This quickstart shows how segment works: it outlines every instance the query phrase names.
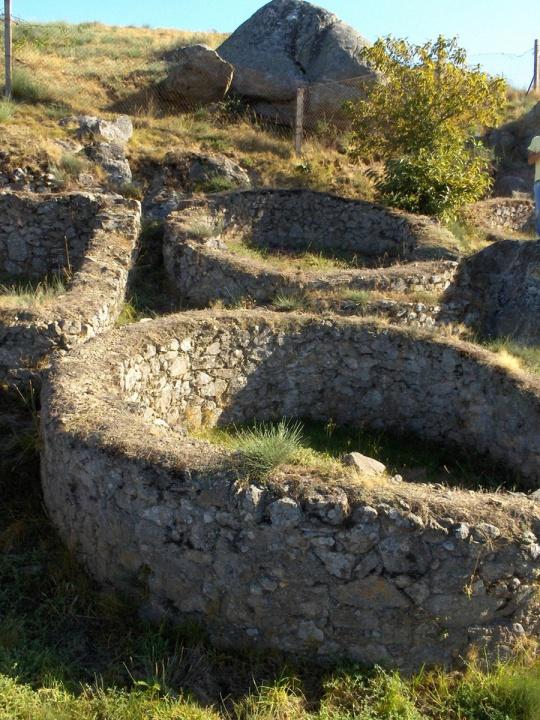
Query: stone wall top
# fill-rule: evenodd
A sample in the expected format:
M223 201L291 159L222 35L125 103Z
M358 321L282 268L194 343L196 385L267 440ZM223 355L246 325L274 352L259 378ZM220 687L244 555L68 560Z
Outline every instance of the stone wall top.
M540 505L520 495L480 493L389 481L375 483L347 473L330 478L308 467L285 467L266 480L244 478L229 451L184 435L187 416L214 423L299 415L389 428L404 423L419 436L468 443L516 464L532 478L539 475L540 388L531 380L498 367L492 355L473 346L411 333L365 321L236 311L227 313L186 313L126 327L96 339L58 361L44 386L42 475L46 506L68 546L77 551L96 577L134 593L145 577L144 601L151 616L202 622L214 643L231 646L271 647L324 660L344 658L412 670L427 664L455 664L474 646L492 653L512 645L525 631L534 636L540 628L536 583L540 573Z
M424 260L443 259L456 259L458 252L455 237L431 218L410 214L364 201L344 198L330 194L303 189L257 189L214 194L197 203L207 207L211 213L222 213L225 229L245 230L249 232L251 241L264 248L291 251L311 250L316 251L352 251L378 265L391 263L399 258ZM189 200L181 209L198 201Z
M30 376L37 379L52 352L63 352L112 326L122 307L128 275L136 254L140 227L140 206L138 202L117 196L85 193L71 193L45 196L3 191L0 195L0 208L5 207L0 219L0 262L3 246L5 250L3 269L15 275L40 276L60 268L65 275L66 291L57 295L53 294L40 303L26 307L0 308L0 379L16 383Z

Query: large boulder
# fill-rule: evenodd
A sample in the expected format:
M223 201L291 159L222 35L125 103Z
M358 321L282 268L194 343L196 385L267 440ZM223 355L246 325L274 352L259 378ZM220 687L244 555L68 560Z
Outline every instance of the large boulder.
M233 76L233 66L224 60L213 50L203 45L199 44L181 48L175 51L173 60L174 64L160 87L160 92L170 101L176 102L186 109L222 100L228 92Z
M528 112L523 115L519 118L491 131L487 136L487 142L496 152L501 157L525 162L527 158L527 149L533 136L540 135L540 101Z
M244 23L218 48L219 55L235 67L231 90L250 100L258 112L285 120L291 119L297 88L318 83L330 83L325 87L319 86L310 91L311 110L316 113L326 109L326 115L340 108L345 100L357 98L361 95L360 84L340 82L354 78L373 79L376 74L359 58L359 51L370 44L356 30L342 22L337 16L304 0L272 0Z
M488 132L485 139L488 145L493 149L498 162L494 191L494 195L511 197L517 192L532 193L534 174L534 168L527 164L527 150L533 137L540 134L540 101L528 112L516 119Z

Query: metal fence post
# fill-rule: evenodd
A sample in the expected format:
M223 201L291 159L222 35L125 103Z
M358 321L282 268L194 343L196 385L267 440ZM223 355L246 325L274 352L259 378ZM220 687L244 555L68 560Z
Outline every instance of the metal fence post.
M297 155L301 155L302 149L303 132L304 110L305 88L297 88L296 105L295 130L295 151Z
M12 37L11 14L11 0L4 0L4 36L5 58L5 81L4 94L7 99L11 98L12 90Z
M537 93L540 89L540 44L538 39L536 39L534 45L534 67L533 86L533 90Z

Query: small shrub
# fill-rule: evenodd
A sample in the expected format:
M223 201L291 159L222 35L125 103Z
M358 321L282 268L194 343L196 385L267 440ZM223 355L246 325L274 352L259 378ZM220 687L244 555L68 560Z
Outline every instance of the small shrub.
M129 198L137 200L142 200L144 194L142 188L139 184L132 182L126 182L121 185L119 189L119 193L126 198Z
M56 274L46 278L35 284L30 281L26 282L5 283L0 285L0 306L17 308L18 307L28 307L39 305L57 296L65 293L70 279L69 272L64 274Z
M308 298L302 292L287 290L277 292L272 302L272 306L274 310L285 312L305 310L309 304Z
M355 303L360 306L364 306L368 304L372 298L372 294L368 291L364 290L359 290L351 289L353 290L348 290L342 295L342 299Z
M0 124L5 123L13 116L15 109L14 104L10 100L4 99L0 101Z
M214 237L218 237L223 232L224 226L224 222L222 218L209 216L205 218L195 219L189 224L189 232L193 235L202 239L208 239Z
M124 303L121 310L116 322L116 326L120 327L134 323L139 319L139 313L132 299Z
M491 178L488 172L489 166L489 158L479 145L473 144L469 147L449 141L441 143L433 148L423 148L413 154L386 161L383 177L375 184L385 202L392 206L401 208L409 212L440 216L445 219L455 219L460 208L485 196L491 186Z
M259 476L264 476L278 466L294 460L295 455L299 453L302 447L302 427L300 423L283 420L276 424L265 423L246 429L238 431L236 442L239 456L243 465L249 473Z
M87 159L80 155L67 152L62 154L59 165L61 170L65 175L74 179L77 179L81 173L85 171L89 166L89 163Z
M194 189L195 191L205 193L215 193L229 191L236 187L233 181L226 177L217 174L195 184Z
M46 102L51 99L51 94L49 89L44 83L40 81L28 71L22 68L19 68L14 71L13 76L12 95L17 100L34 104Z

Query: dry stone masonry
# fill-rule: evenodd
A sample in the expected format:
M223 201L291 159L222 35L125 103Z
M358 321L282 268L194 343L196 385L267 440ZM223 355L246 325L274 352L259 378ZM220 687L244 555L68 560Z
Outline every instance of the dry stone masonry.
M117 196L82 193L51 195L35 195L4 191L0 193L0 271L14 278L44 278L50 273L62 272L66 278L67 292L50 297L41 304L18 308L0 308L0 380L14 382L37 375L52 351L64 351L109 328L114 324L123 304L128 274L136 253L140 222L140 207L137 202Z
M164 248L165 267L171 284L186 302L196 307L204 307L217 300L232 303L247 299L260 303L271 303L278 292L333 292L339 290L378 290L408 292L419 290L444 291L453 279L457 265L452 248L455 243L453 236L428 218L415 217L360 201L354 201L312 191L260 190L225 193L203 201L195 200L186 201L181 211L172 214L166 221ZM262 260L241 256L228 250L227 241L239 234L248 237L250 243L264 251L299 252L354 253L369 265L388 265L363 269L300 272L278 270ZM400 312L388 306L389 312L397 318Z
M534 202L526 198L495 198L478 202L468 207L466 211L466 217L476 225L488 233L500 236L509 231L513 233L528 233L534 231Z
M58 359L43 386L43 428L42 479L47 509L68 546L77 552L98 580L132 591L141 587L147 616L201 621L214 642L230 646L271 647L324 660L340 658L410 669L433 663L454 664L474 646L492 652L503 651L525 634L540 634L537 584L540 573L540 506L526 496L468 492L396 482L367 483L347 469L331 482L314 469L289 466L267 481L244 480L230 451L190 437L185 430L195 425L297 417L392 430L406 429L423 438L466 447L520 470L524 486L540 484L540 385L497 365L492 354L470 345L359 320L241 311L184 313L115 330Z
M540 342L540 241L504 240L493 244L464 260L461 264L454 283L447 292L449 302L454 304L457 314L464 323L475 328L479 335L488 338L511 338L526 344L536 344Z

